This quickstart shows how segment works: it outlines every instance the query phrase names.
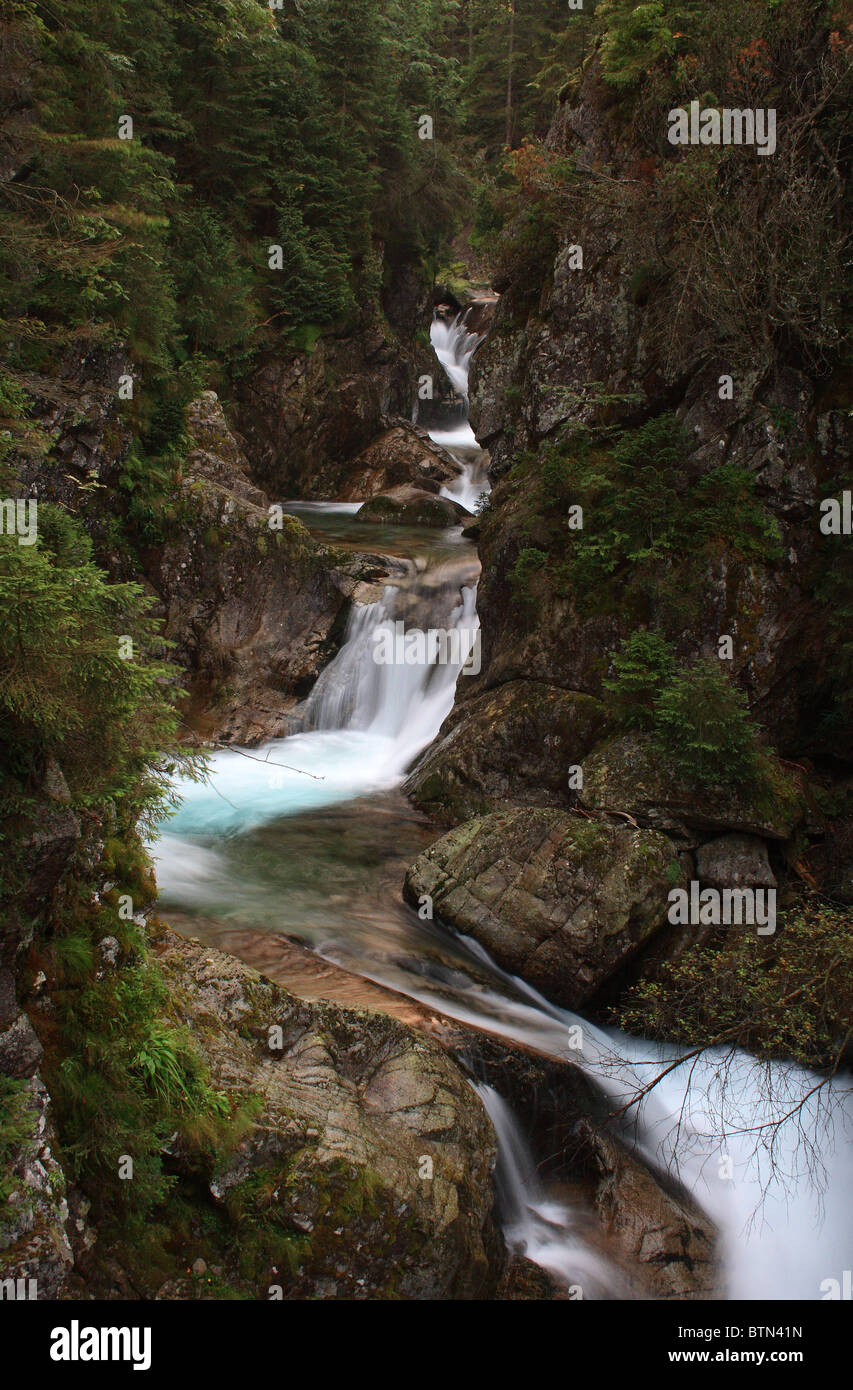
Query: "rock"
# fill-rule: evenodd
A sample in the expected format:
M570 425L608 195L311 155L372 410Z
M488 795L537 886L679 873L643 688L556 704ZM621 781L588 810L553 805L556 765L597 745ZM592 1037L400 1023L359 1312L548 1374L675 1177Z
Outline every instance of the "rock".
M769 863L766 843L757 837L744 835L727 835L701 845L696 851L696 870L698 879L703 885L722 889L728 887L777 888L777 881Z
M388 417L410 417L417 378L412 349L383 325L345 337L321 336L310 351L291 351L262 362L241 385L238 406L238 426L252 460L256 476L275 501L290 497L336 497L347 484L354 458L387 427ZM408 322L409 329L427 309L424 304Z
M354 501L370 498L404 484L416 487L429 492L438 491L440 485L454 480L460 472L459 465L447 451L432 443L427 434L405 421L400 421L374 439L352 462L341 496L341 500Z
M198 1257L193 1263L191 1267L192 1274L197 1277L203 1277L207 1272L207 1264L204 1259Z
M439 496L410 485L404 484L371 498L362 505L357 514L357 520L416 526L446 528L458 525L462 519L469 515L465 508L450 498Z
M176 644L175 657L191 674L191 699L184 718L203 737L213 734L222 740L249 743L288 733L287 710L307 690L336 649L344 628L349 598L357 582L332 554L316 544L300 521L286 514L271 518L282 525L271 527L268 498L250 481L248 464L213 392L207 391L189 407L188 421L192 442L181 481L181 499L191 520L152 557L151 577L166 610L165 635Z
M569 805L569 769L580 764L604 732L606 721L604 704L589 696L534 681L512 681L456 705L439 734L408 778L404 788L415 803L439 824L453 824L510 803Z
M780 775L770 790L743 785L710 787L693 785L672 766L650 736L631 732L609 740L595 750L583 763L582 804L591 810L627 813L642 825L673 832L696 840L696 832L736 832L779 840L788 839L805 811L798 787Z
M269 1284L283 1285L286 1297L326 1297L333 1284L339 1297L422 1299L489 1296L503 1271L502 1241L493 1223L491 1173L495 1157L495 1139L484 1110L459 1069L434 1044L383 1015L301 1001L228 955L163 931L155 946L167 985L209 1063L215 1088L236 1096L253 1095L260 1103L255 1125L236 1152L209 1175L210 1194L219 1208L225 1249L239 1245L241 1267L252 1267L249 1237L254 1230L287 1245L294 1257L292 1269L272 1268L260 1243L254 1272L256 1296L267 1298ZM269 1046L273 1027L281 1027L281 1048ZM432 1159L432 1178L421 1177L426 1157ZM232 1270L229 1277L245 1288L245 1277ZM239 1239L230 1224L239 1221Z
M80 835L80 824L75 814L68 808L61 808L52 801L46 800L37 813L30 816L29 826L18 841L18 852L26 869L26 885L20 900L24 911L37 911L49 897L61 878Z
M43 1050L40 1042L25 1012L21 1012L11 1025L0 1034L0 1073L15 1078L33 1077L41 1061Z
M114 969L118 961L121 949L119 941L113 936L106 936L99 943L99 949L104 966L109 969Z
M634 1158L613 1139L584 1122L578 1127L593 1149L601 1174L594 1201L606 1230L630 1264L633 1277L645 1283L647 1298L664 1300L693 1300L720 1297L720 1277L716 1248L716 1233L712 1224L683 1191L669 1192Z
M665 923L668 891L682 876L670 841L660 833L580 819L555 809L523 808L489 814L451 830L421 855L407 873L404 893L415 904L425 893L432 898L436 915L459 932L475 937L505 970L518 975L555 1002L574 1009L586 1003Z
M46 1088L37 1076L32 1076L12 1103L23 1134L13 1148L7 1174L11 1189L7 1201L0 1211L0 1285L8 1280L23 1281L29 1297L34 1296L39 1300L51 1300L60 1297L73 1261L66 1228L68 1213L64 1172L54 1156L55 1136L50 1115L50 1103ZM31 1279L34 1283L34 1292L29 1291Z
M71 794L61 768L54 758L47 758L44 775L42 782L42 792L51 799L66 805L71 804Z

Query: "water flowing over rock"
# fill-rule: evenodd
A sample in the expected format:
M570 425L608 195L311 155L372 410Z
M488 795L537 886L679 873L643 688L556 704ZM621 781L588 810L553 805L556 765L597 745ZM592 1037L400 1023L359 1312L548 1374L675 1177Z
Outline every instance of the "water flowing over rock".
M191 721L227 741L257 742L260 736L280 733L287 727L286 710L312 683L334 647L333 629L359 579L359 565L348 571L316 545L296 517L271 515L269 499L249 478L249 466L213 392L206 392L190 408L188 421L193 447L187 457L181 484L181 499L188 512L188 524L159 550L151 574L166 611L166 635L176 643L178 658L193 671Z
M431 491L453 480L461 470L458 462L445 450L435 445L423 431L401 420L381 433L354 459L341 495L341 500L354 501L370 498L404 484Z

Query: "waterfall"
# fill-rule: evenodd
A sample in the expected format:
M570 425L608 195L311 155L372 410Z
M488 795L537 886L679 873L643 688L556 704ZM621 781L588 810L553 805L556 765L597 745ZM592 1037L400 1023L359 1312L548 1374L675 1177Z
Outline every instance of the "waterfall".
M557 1008L519 980L519 991L565 1030L564 1056L570 1056L623 1117L617 1129L624 1143L654 1172L677 1179L717 1226L725 1296L734 1300L820 1299L823 1280L840 1277L849 1266L853 1235L848 1196L853 1188L853 1092L848 1079L835 1078L817 1091L820 1077L792 1063L762 1061L736 1049L713 1049L672 1066L691 1049L651 1042L597 1027L572 1012ZM559 1214L542 1235L541 1186L533 1164L518 1157L525 1152L516 1120L503 1101L477 1087L494 1123L499 1142L499 1199L507 1243L550 1272L558 1274L561 1260L588 1294L578 1247L584 1235L570 1215ZM589 1266L593 1297L600 1297L601 1266ZM660 1081L635 1103L655 1076Z
M623 1276L612 1263L594 1251L582 1230L579 1214L567 1204L545 1195L532 1157L513 1113L493 1087L478 1082L474 1087L486 1108L498 1139L499 1153L496 1183L505 1239L509 1249L527 1258L548 1272L562 1285L577 1290L583 1298L621 1297L625 1291Z
M468 395L468 381L471 360L476 349L483 340L484 336L469 332L465 326L463 314L458 314L450 323L438 316L434 316L430 330L430 337L433 348L454 389L467 403Z
M468 510L473 512L481 495L490 490L484 467L484 456L468 421L468 387L470 366L474 353L486 335L471 333L465 326L464 315L458 314L450 323L438 316L434 316L430 330L431 342L436 355L452 385L463 401L463 415L461 420L451 421L444 427L435 426L429 430L431 439L449 451L462 466L462 472L457 479L441 488L442 494L458 502Z
M304 707L305 732L273 740L249 752L220 751L211 756L211 785L182 781L178 785L182 802L155 854L162 862L174 836L235 833L276 819L399 785L415 758L429 745L452 707L457 680L464 669L477 670L479 620L476 611L477 562L467 557L432 564L397 585L389 585L374 603L352 606L343 646L318 679Z
M452 581L424 607L430 625L424 628L407 627L403 616L411 597L398 587L388 586L379 601L352 609L344 646L317 681L306 705L306 721L318 730L357 730L388 741L390 766L400 775L432 740L452 707L457 678L472 656L479 626L475 585L453 586Z
M394 924L346 916L346 895L328 888L333 927L325 915L313 938L307 913L291 931L312 941L318 953L448 1016L580 1067L622 1118L619 1135L651 1169L673 1173L718 1226L729 1298L821 1298L821 1284L849 1270L853 1241L849 1197L853 1184L853 1107L849 1086L840 1076L818 1091L816 1076L792 1063L761 1063L743 1052L712 1052L679 1063L680 1049L604 1030L552 1004L530 987L500 970L480 946L447 932L399 904ZM409 574L384 587L377 601L352 608L343 646L318 680L304 708L305 731L252 750L222 750L212 755L210 783L179 782L180 808L154 849L163 903L219 917L243 914L275 933L286 930L281 891L246 859L253 830L325 808L350 803L358 817L358 798L398 787L413 760L432 741L452 707L456 683L470 655L477 656L476 560L452 532L427 562L418 553ZM620 1296L622 1275L598 1252L580 1213L546 1196L516 1120L496 1091L477 1086L497 1133L500 1153L499 1190L507 1242L566 1284L579 1284L588 1296ZM451 324L435 319L431 338L443 367L467 403L468 367L479 340L458 316ZM437 431L432 437L457 451L463 468L456 495L472 503L485 486L481 453L466 422L464 439ZM314 816L299 847L314 868L307 846L317 830ZM660 1083L637 1101L649 1079L661 1075Z

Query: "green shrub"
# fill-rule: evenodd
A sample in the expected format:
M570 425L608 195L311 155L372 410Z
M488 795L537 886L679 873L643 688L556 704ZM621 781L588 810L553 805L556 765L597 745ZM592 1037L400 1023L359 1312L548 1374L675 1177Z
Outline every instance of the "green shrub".
M807 1067L824 1068L835 1065L845 1046L853 1013L853 939L849 913L815 897L807 897L778 914L776 935L760 939L754 931L734 928L711 944L684 954L678 962L663 966L657 979L640 982L627 994L615 1014L624 1029L700 1047L719 1039L735 1043L760 1056L790 1058Z
M650 611L679 631L698 618L703 559L722 549L745 560L772 563L782 551L776 519L755 499L753 477L730 462L719 465L690 485L688 481L688 440L675 414L665 413L608 441L612 430L603 425L575 431L563 443L543 449L539 465L540 514L548 524L570 503L583 507L584 529L554 528L549 572L558 592L604 611L630 610L643 622Z
M759 779L762 769L757 727L751 718L746 697L725 675L718 660L710 657L678 672L664 686L654 701L653 712L654 727L662 747L679 771L691 779L710 784L734 784Z
M671 647L660 634L652 631L637 631L627 639L620 652L611 653L611 661L615 671L615 678L603 680L604 687L611 693L610 711L619 722L628 727L652 728L654 721L654 703L675 672L675 661Z
M541 550L534 547L526 547L520 551L510 575L514 601L523 604L533 603L534 597L531 588L531 579L546 566L548 556Z
M32 1131L31 1118L24 1109L27 1090L25 1082L0 1074L0 1213L4 1207L18 1181L11 1170L13 1161L20 1146Z

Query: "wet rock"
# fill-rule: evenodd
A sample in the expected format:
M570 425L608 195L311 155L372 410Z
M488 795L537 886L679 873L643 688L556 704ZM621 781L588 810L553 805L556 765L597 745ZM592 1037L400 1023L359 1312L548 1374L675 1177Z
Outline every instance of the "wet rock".
M570 768L581 764L606 729L605 706L593 697L534 681L512 681L456 705L437 738L410 775L404 789L421 809L440 824L453 824L507 804L568 805Z
M342 500L356 501L370 498L404 484L432 492L456 478L460 471L459 465L447 451L432 443L426 433L401 420L379 435L352 462L341 496Z
M284 1285L285 1297L322 1297L332 1283L342 1298L401 1297L411 1299L488 1296L503 1271L502 1244L492 1218L491 1172L495 1157L495 1138L482 1106L456 1065L434 1044L383 1015L301 1001L229 956L164 932L156 947L168 986L208 1060L216 1089L261 1099L255 1126L233 1155L209 1175L209 1188L226 1226L233 1212L242 1232L261 1228L288 1240L295 1257L292 1271L265 1266L258 1275L257 1296L267 1297L268 1285Z
M621 1251L633 1275L650 1299L693 1300L721 1297L721 1276L717 1257L715 1228L683 1191L668 1191L646 1169L613 1139L582 1121L580 1128L593 1149L601 1174L594 1200L606 1231Z
M727 887L768 888L777 888L777 881L769 862L766 842L754 836L738 835L726 835L696 848L696 875L703 885L722 889Z
M523 808L489 814L451 830L421 855L407 873L404 893L415 904L425 893L432 898L435 913L450 926L480 942L503 969L520 976L555 1002L574 1008L586 1003L657 931L665 922L668 891L682 876L671 842L663 834L582 819L554 809Z
M357 514L358 521L379 522L426 527L446 528L458 525L462 519L469 515L466 509L452 499L428 492L414 486L403 484L373 497L364 503Z
M771 788L758 788L754 784L712 787L693 784L669 764L665 755L649 736L630 732L610 740L595 750L583 764L582 804L592 810L629 814L640 824L696 838L696 831L737 832L779 840L788 839L804 813L803 801L796 784L780 775Z

